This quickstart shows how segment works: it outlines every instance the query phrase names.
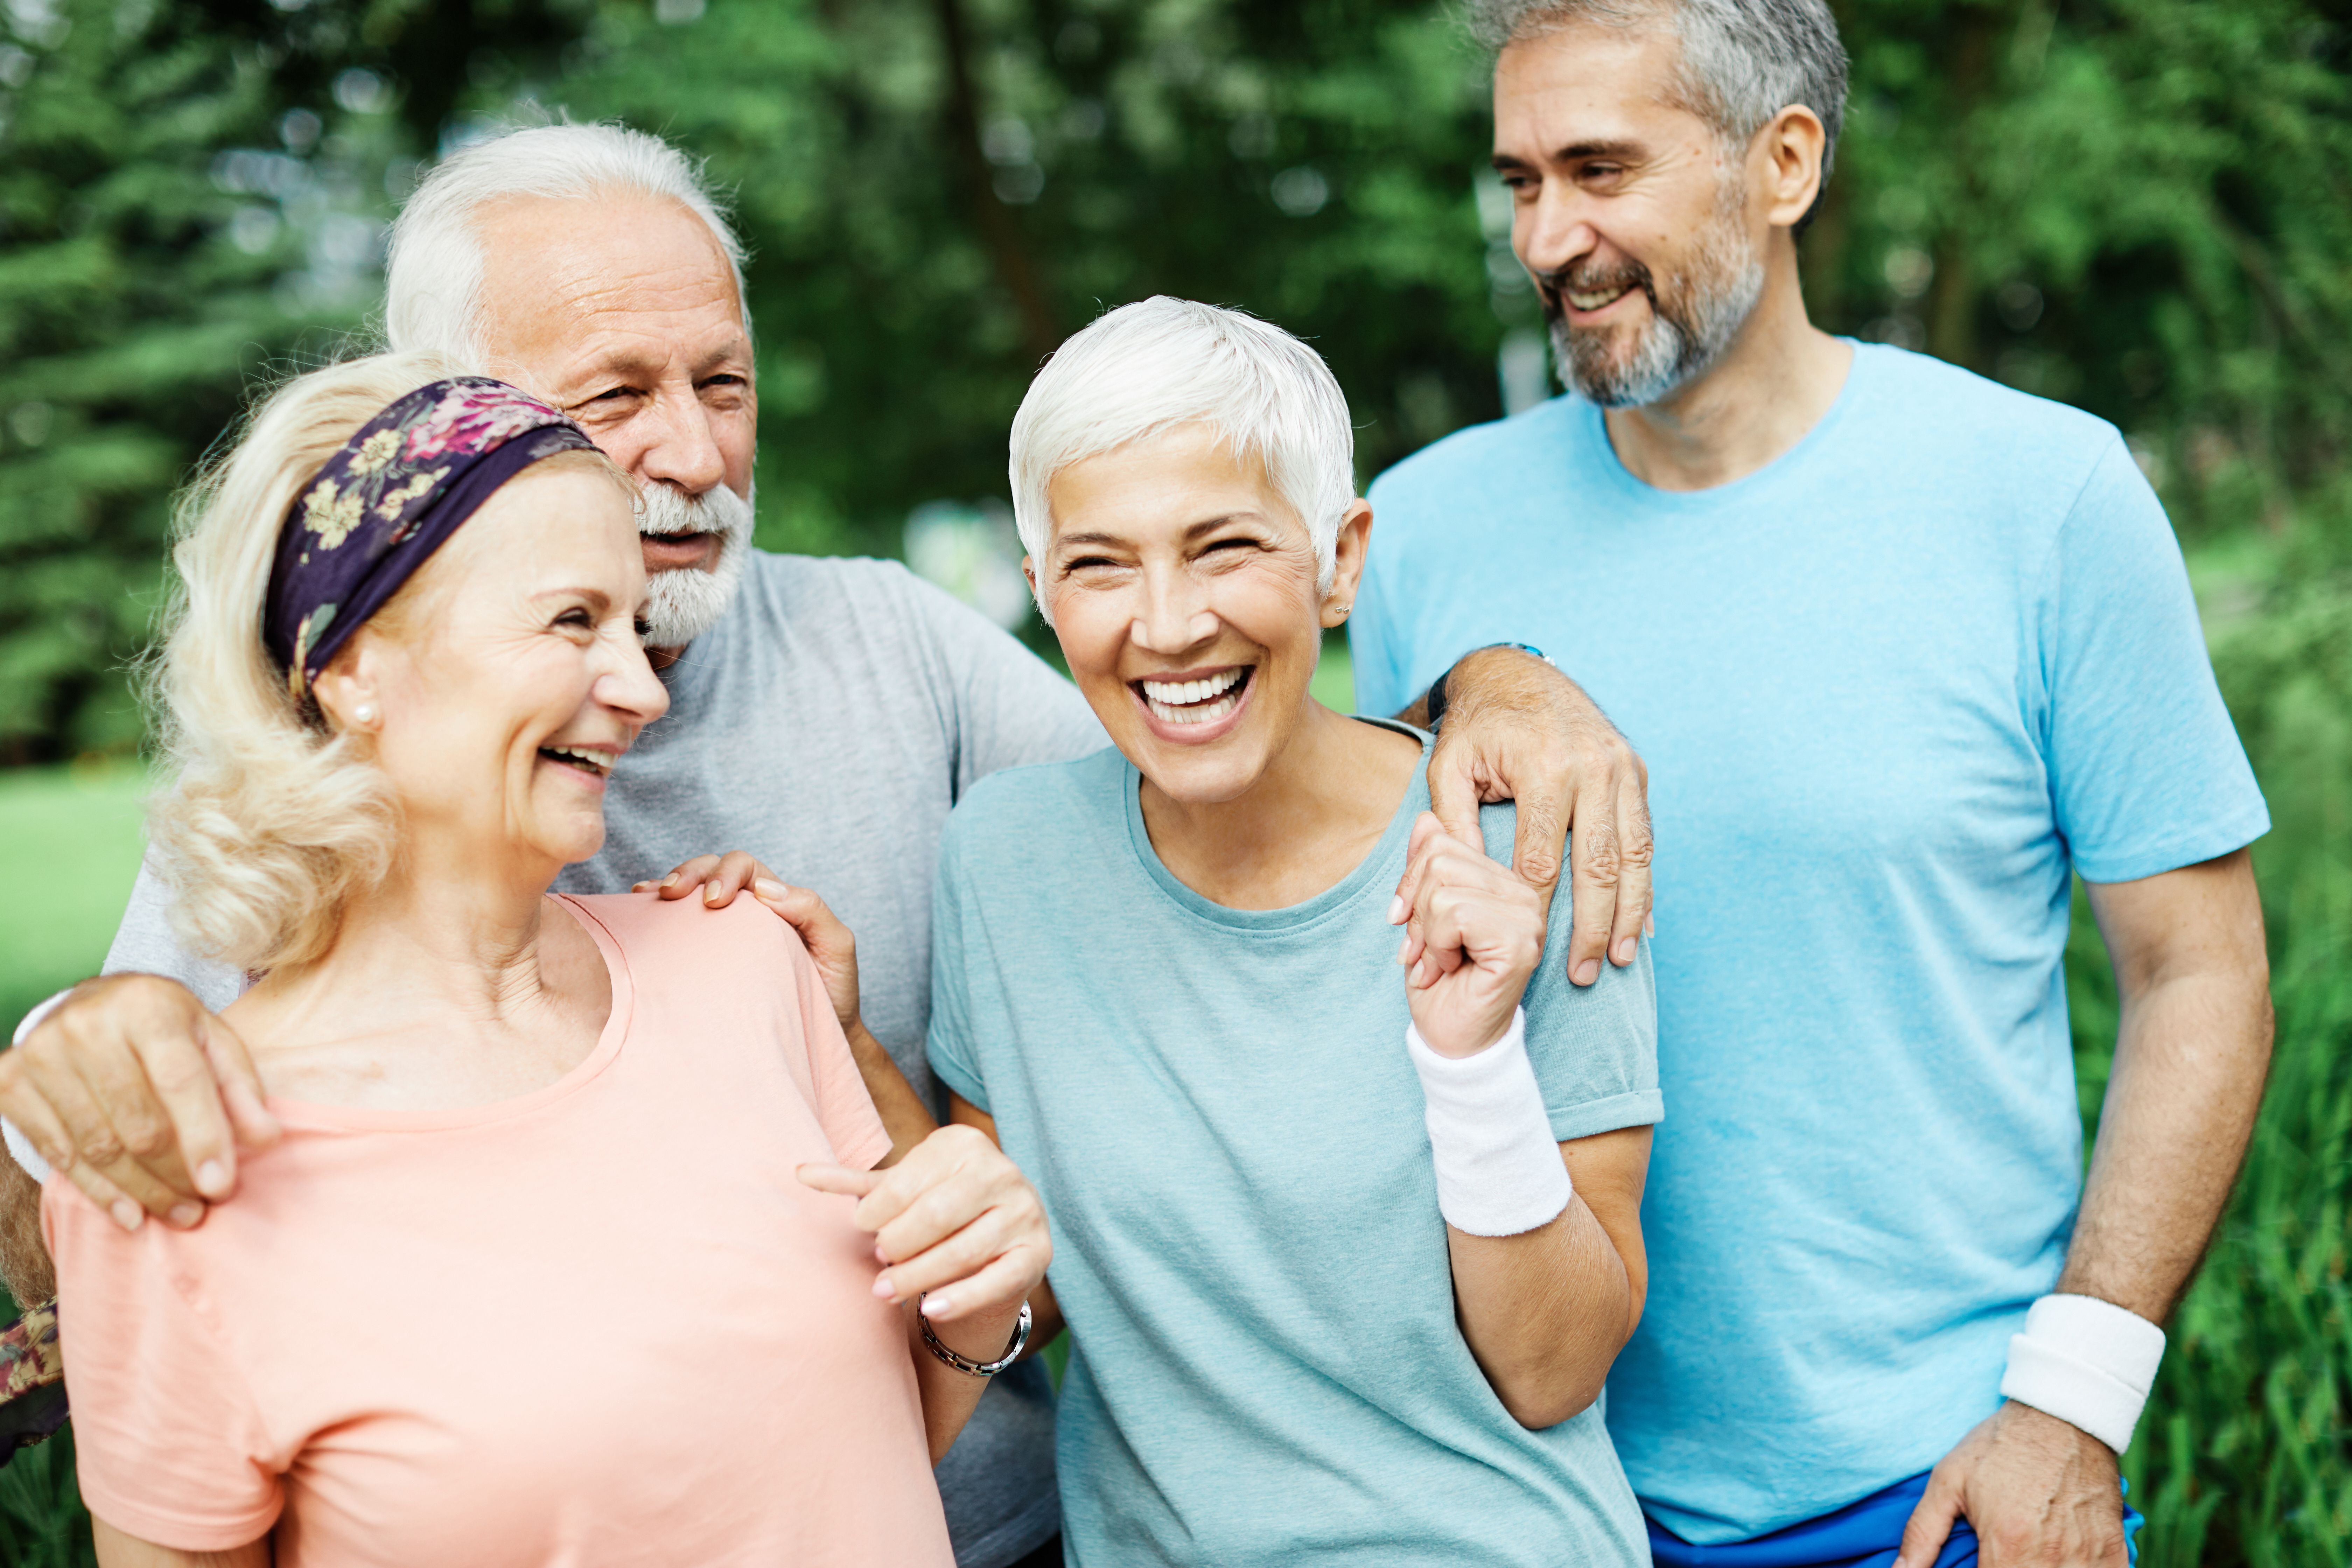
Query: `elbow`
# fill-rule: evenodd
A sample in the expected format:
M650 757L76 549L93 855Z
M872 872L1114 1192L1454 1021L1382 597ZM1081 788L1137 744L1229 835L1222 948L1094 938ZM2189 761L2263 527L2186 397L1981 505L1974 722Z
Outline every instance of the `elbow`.
M1605 1384L1605 1371L1601 1374L1528 1381L1526 1386L1497 1385L1496 1391L1506 1410L1519 1426L1530 1431L1543 1431L1580 1415L1599 1399Z

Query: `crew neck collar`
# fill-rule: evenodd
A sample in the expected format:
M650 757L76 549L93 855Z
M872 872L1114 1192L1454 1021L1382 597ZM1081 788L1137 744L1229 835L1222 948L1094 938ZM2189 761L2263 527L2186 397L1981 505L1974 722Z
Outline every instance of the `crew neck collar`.
M1401 875L1413 821L1430 806L1426 771L1432 738L1426 732L1394 721L1359 716L1358 721L1409 736L1420 742L1422 752L1400 805L1378 843L1350 871L1328 889L1301 903L1271 910L1235 910L1205 898L1170 871L1152 845L1140 804L1141 773L1122 755L1118 777L1132 853L1139 868L1162 895L1192 917L1225 930L1263 932L1305 930L1336 915L1370 895L1389 890Z
M1745 504L1752 496L1802 474L1835 439L1880 372L1881 349L1849 338L1840 338L1853 349L1853 358L1843 384L1829 409L1795 444L1762 467L1725 484L1697 490L1669 490L1651 485L1627 469L1611 439L1602 409L1572 393L1565 395L1580 440L1588 445L1589 470L1624 499L1659 510L1707 512Z

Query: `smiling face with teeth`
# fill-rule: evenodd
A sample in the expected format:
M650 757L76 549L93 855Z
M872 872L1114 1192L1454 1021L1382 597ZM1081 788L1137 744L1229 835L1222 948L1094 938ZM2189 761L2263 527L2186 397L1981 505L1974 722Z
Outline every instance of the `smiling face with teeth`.
M1677 41L1667 28L1579 24L1522 38L1501 52L1495 75L1495 168L1514 197L1513 247L1538 286L1563 377L1586 399L1612 408L1669 399L1722 361L1754 313L1766 282L1768 146L1741 149L1681 101Z
M642 729L667 709L667 693L652 672L637 634L646 579L627 483L599 459L583 454L537 463L494 494L381 612L362 627L316 683L320 703L339 728L363 735L392 786L404 831L402 855L413 867L459 867L467 879L499 865L533 876L592 856L603 846L605 778Z
M1340 527L1330 588L1318 592L1317 557L1308 532L1254 455L1239 452L1213 426L1189 422L1060 469L1048 485L1053 527L1045 562L1027 563L1054 613L1054 624L1073 676L1118 747L1165 798L1197 805L1228 802L1248 793L1319 720L1336 719L1307 694L1326 628L1339 624L1355 595L1370 521L1370 507L1357 500Z

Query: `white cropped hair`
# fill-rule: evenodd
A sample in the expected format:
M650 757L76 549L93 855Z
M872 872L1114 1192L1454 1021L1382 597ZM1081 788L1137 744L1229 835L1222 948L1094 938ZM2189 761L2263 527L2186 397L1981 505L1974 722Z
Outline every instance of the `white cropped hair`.
M730 265L747 338L751 322L741 272L745 251L694 161L659 137L614 124L540 126L510 131L464 148L432 168L404 205L393 226L387 264L385 339L392 352L434 352L459 363L478 366L486 362L480 319L483 255L474 218L485 204L512 196L588 197L609 193L630 193L677 201L707 225Z
M1296 336L1243 311L1160 295L1111 310L1066 342L1035 377L1012 424L1009 471L1018 535L1034 565L1040 612L1053 623L1045 574L1052 531L1048 489L1053 477L1065 468L1158 434L1171 426L1198 421L1214 427L1236 450L1263 461L1270 482L1308 531L1317 561L1318 591L1330 587L1339 522L1354 499L1353 436L1345 397L1326 362Z

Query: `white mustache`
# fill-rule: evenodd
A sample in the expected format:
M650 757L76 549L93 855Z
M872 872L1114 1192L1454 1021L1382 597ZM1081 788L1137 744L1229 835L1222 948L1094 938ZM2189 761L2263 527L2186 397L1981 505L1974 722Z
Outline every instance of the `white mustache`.
M637 523L640 534L660 536L707 532L718 535L730 546L751 533L755 515L752 502L721 483L698 496L689 496L667 484L656 483L641 487Z

